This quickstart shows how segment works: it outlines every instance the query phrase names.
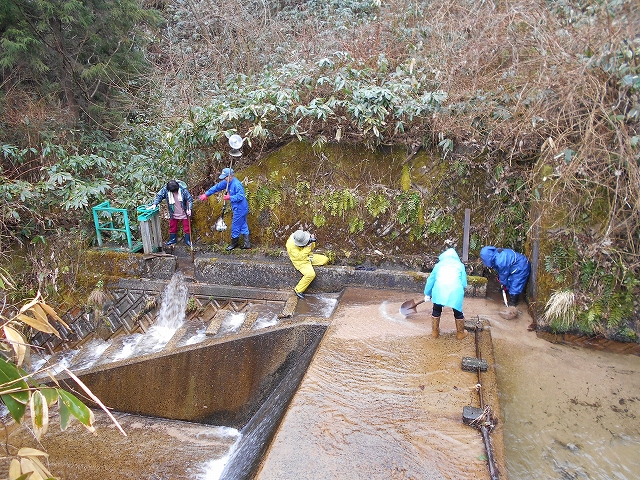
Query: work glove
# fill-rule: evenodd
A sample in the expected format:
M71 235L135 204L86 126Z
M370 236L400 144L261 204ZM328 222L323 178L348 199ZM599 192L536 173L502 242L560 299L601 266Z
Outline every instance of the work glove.
M500 287L505 293L508 293L508 291L507 287L501 284Z
M156 205L154 204L150 205L147 205L146 208L148 210L154 210L156 207Z
M186 213L189 218L191 215L191 210L187 210Z
M431 297L429 295L425 295L424 297L424 301L426 302L430 302L431 301Z
M230 200L230 194L228 193L226 193L223 197L224 200L226 201Z
M316 242L316 240L315 236L311 235L309 240L309 244L310 243Z
M199 195L199 199L202 201L206 201L208 197L207 196L207 195L203 193L204 194Z

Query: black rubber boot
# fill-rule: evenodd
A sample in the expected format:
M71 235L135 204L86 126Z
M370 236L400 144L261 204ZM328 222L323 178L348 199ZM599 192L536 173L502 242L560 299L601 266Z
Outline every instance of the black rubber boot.
M225 249L228 251L230 251L238 247L239 237L235 238L232 238L231 241L230 245Z
M176 244L177 240L177 234L175 233L170 233L169 236L169 241L167 242L166 243L167 246L171 246Z
M245 249L250 249L251 247L251 246L248 233L247 235L243 235L244 239L244 242L242 247L240 248Z
M517 294L513 295L509 295L508 306L512 306L514 307L518 305L519 299L520 294Z
M184 235L184 243L189 247L193 246L192 245L190 239L190 235L191 234L187 233L185 234Z

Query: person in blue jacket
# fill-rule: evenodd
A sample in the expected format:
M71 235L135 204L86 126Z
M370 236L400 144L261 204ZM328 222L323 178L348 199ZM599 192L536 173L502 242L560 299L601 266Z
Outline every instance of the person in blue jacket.
M247 249L251 248L249 237L250 232L247 224L248 204L243 185L234 175L233 169L229 168L224 168L219 178L221 181L199 196L200 201L206 201L209 196L221 191L225 191L224 200L230 202L232 208L233 216L231 227L231 244L225 249L232 250L239 246L239 239L240 235L244 235L244 241L241 248Z
M526 256L513 250L505 248L497 248L493 246L483 246L480 252L480 258L485 266L496 270L501 287L507 294L508 298L508 306L516 306L524 289L530 273L530 263Z
M457 335L457 339L462 340L467 334L464 329L464 315L462 311L464 295L464 290L467 285L467 277L466 270L457 253L452 247L439 254L438 261L429 275L424 288L425 302L433 301L432 316L432 336L437 339L440 333L439 326L443 305L452 308L455 320Z
M190 247L192 246L190 239L190 219L193 203L193 198L184 182L178 180L172 179L157 193L152 204L145 207L149 210L154 210L164 200L166 200L169 214L169 240L166 245L171 246L176 244L177 240L178 224L182 223L185 244Z

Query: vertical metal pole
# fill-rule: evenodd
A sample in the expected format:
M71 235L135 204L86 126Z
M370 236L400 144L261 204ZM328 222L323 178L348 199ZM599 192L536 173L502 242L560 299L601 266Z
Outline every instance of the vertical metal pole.
M126 209L121 209L122 212L124 217L125 231L126 236L129 249L131 253L133 249L133 244L132 239L129 222L128 213Z
M99 248L100 247L102 247L102 238L100 230L100 225L97 210L95 206L92 210L93 210L94 225L95 225L97 240Z
M463 241L462 262L464 263L468 262L469 243L470 225L470 216L471 210L468 208L465 209L464 224Z

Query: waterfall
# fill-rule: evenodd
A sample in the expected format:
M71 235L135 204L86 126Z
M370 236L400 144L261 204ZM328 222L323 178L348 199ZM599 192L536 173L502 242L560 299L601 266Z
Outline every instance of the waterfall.
M163 293L161 306L157 321L154 326L170 330L174 332L182 325L185 319L185 314L188 298L188 289L184 279L182 272L178 271L173 276Z

